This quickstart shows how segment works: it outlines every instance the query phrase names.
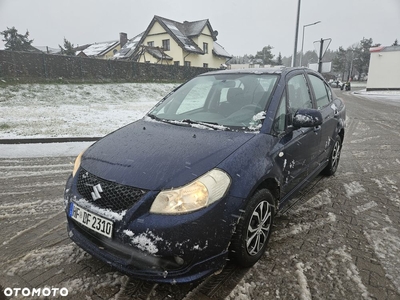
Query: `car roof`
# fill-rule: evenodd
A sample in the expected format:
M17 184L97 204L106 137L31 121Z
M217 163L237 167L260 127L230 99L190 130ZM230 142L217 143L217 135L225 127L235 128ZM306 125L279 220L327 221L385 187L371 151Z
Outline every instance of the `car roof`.
M251 68L239 69L219 70L213 71L202 74L199 76L205 75L226 74L273 74L273 73L277 74L281 74L284 67L274 67L276 68L270 67L272 68Z
M292 67L276 66L278 67L258 68L252 68L238 69L220 70L208 72L204 73L198 76L212 75L223 74L276 74L280 74L287 73L294 70L306 70L311 71L313 70L303 67Z

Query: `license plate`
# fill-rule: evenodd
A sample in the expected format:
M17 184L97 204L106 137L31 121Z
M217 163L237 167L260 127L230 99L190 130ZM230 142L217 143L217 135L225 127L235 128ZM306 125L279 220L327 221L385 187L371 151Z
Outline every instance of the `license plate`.
M70 204L68 215L70 217L86 227L98 233L110 238L112 237L113 222L109 220L99 216L79 206L72 202Z

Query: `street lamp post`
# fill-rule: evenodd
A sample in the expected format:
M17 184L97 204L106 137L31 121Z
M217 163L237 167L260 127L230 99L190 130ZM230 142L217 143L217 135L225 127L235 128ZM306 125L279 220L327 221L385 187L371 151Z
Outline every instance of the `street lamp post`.
M302 41L301 53L300 58L300 63L299 65L301 68L302 64L303 51L304 43L304 37L305 27L306 27L310 26L315 25L321 22L322 21L319 21L305 25L303 25Z

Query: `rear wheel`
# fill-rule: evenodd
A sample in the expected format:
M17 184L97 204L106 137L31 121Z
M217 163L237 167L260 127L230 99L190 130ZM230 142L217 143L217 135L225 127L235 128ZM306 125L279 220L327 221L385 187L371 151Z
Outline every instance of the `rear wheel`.
M328 164L322 172L324 174L329 176L333 175L336 171L339 163L342 145L342 141L340 136L338 134L335 141L330 155Z
M244 267L250 267L256 263L261 257L265 251L271 232L275 210L274 203L274 198L268 190L263 189L258 191L252 196L238 225L231 244L231 257L234 259L236 263Z

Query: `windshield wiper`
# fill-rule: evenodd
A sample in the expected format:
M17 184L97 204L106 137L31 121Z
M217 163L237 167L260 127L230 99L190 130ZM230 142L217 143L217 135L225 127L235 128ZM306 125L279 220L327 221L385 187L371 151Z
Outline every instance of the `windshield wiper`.
M158 117L156 115L152 114L147 114L148 117L152 119L160 122L169 123L174 123L172 122L171 121L171 120Z
M153 114L149 114L151 113L148 114L146 115L152 119L159 121L161 121L163 120Z
M198 121L193 120L191 119L175 120L160 118L153 114L147 114L148 117L155 120L175 125L184 125L181 123L185 123L191 125L200 125L216 130L229 130L229 128L224 127L224 126L214 122Z
M184 119L180 121L189 124L193 124L200 125L216 130L227 130L223 126L218 124L219 123L211 122L201 121L197 121L190 119Z

